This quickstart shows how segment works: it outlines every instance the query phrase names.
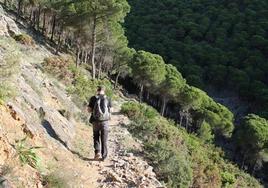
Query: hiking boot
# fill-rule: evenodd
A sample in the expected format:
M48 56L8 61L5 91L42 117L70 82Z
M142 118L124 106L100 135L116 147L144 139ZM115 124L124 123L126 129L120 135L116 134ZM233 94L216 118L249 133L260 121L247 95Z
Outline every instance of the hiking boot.
M102 156L101 161L103 161L103 163L106 159L106 156L105 158L103 157Z
M96 160L100 160L101 158L101 157L100 153L99 153L95 154L94 160L95 159Z

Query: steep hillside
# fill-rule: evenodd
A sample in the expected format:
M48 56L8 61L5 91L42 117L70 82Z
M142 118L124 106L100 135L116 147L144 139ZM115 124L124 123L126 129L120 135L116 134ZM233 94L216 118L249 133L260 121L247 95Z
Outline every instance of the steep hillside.
M169 187L263 187L256 179L243 171L244 170L259 178L261 183L266 181L266 152L268 141L267 121L255 115L248 115L234 133L234 117L231 111L211 98L203 91L188 84L174 65L166 64L161 56L143 51L129 48L121 25L129 8L126 0L84 1L7 1L2 3L10 14L3 13L0 20L4 30L0 44L1 70L0 75L1 82L0 93L1 107L0 122L3 129L3 147L1 151L2 162L1 175L3 184L18 184L24 187L58 187L159 187L163 185ZM94 95L96 88L100 84L106 86L107 94L115 101L109 141L110 157L103 163L99 161L92 161L92 131L88 122L88 114L85 109L89 96ZM127 75L137 87L140 102L146 101L161 111L161 116L154 109L136 101L122 105L121 111L131 118L131 123L120 111L120 105L130 99L118 94L117 80ZM18 167L29 174L33 172L37 175L32 177L25 174L23 178L12 171ZM176 123L161 117L173 113ZM230 157L235 157L240 169L230 162ZM221 149L230 143L232 151ZM21 23L19 30L11 17ZM13 123L15 131L10 130L9 124ZM217 148L214 144L220 142L221 148ZM245 126L251 131L242 131ZM115 84L112 83L111 78L115 78ZM128 130L137 138L132 137Z
M248 1L208 0L183 1L179 0L148 0L145 4L143 0L128 0L131 7L131 13L126 17L126 34L130 42L130 46L136 49L141 49L159 54L168 62L176 66L189 83L202 89L208 90L208 85L212 85L214 89L221 91L228 90L237 94L230 97L234 97L237 95L242 99L248 103L249 108L246 112L255 113L262 116L267 117L268 105L267 101L268 91L267 87L268 83L267 76L268 67L267 62L268 36L268 26L267 13L268 5L267 1L257 0Z
M39 187L59 187L63 188L72 187L124 187L128 186L151 187L160 187L161 185L157 180L152 168L141 156L128 152L132 149L143 151L140 142L133 138L126 129L121 126L122 123L128 123L128 119L119 114L121 99L115 102L114 114L111 124L111 132L109 142L110 154L110 158L104 162L94 161L92 130L91 126L87 124L87 119L84 124L80 116L90 116L83 109L79 109L67 92L66 82L60 82L55 76L44 71L43 63L45 58L54 57L46 46L41 45L31 39L31 37L25 34L24 28L18 29L14 21L2 11L0 18L1 25L0 48L0 77L1 81L0 96L1 101L0 108L0 187ZM16 41L8 35L10 34L20 36L21 33L33 42L24 44L25 40ZM87 93L88 97L95 93Z

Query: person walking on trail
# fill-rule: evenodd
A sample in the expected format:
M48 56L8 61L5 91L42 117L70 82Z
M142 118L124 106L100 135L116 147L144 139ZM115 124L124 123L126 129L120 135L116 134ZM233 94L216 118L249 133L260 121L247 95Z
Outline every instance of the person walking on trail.
M90 98L88 106L88 110L91 114L90 121L93 125L93 137L94 141L95 157L93 157L97 160L103 160L103 161L107 158L108 152L107 144L108 140L109 123L108 125L108 123L111 117L111 101L105 94L105 87L103 86L98 86L97 91L97 95Z

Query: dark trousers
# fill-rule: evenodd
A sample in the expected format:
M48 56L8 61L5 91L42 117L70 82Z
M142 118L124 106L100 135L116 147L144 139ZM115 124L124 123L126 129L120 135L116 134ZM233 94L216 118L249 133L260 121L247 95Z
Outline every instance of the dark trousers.
M108 154L107 141L108 143L108 131L109 133L108 121L105 121L101 122L93 122L93 134L94 144L95 154L100 153L101 151L102 157L102 158L106 158Z

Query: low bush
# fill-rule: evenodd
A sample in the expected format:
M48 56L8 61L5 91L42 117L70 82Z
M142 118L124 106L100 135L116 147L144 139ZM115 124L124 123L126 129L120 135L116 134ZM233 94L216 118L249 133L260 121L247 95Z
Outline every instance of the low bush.
M224 186L228 186L234 184L236 180L236 179L234 175L235 174L232 174L228 172L222 172L221 174L222 182Z
M26 34L18 34L20 35L16 35L15 34L14 39L22 44L29 46L35 46L35 42L32 37Z
M36 153L36 149L38 149L41 147L29 147L26 145L26 141L27 137L23 138L25 139L18 140L15 146L16 151L19 158L22 164L22 165L27 164L33 167L34 168L38 168L39 166L40 159L37 155Z
M111 98L114 98L113 91L113 87L110 81L106 79L98 80L92 80L90 76L89 72L80 67L76 67L73 59L69 56L53 56L44 59L43 66L45 71L54 76L58 79L64 82L67 86L66 90L69 95L71 95L73 101L79 108L84 110L85 105L88 104L90 97L96 94L97 86L101 85L105 86L106 90L106 95ZM81 121L87 121L86 118L81 116Z
M144 104L140 104L135 102L129 102L122 105L121 111L129 117L133 122L127 127L133 134L144 142L145 155L151 162L154 167L159 179L164 181L168 187L236 187L241 185L245 185L245 187L260 187L259 183L253 178L239 170L239 169L224 159L224 154L222 151L211 144L209 144L209 140L199 138L192 134L187 133L184 129L179 127L172 122L165 119L158 114L155 109ZM201 138L205 138L210 137L211 131L208 124L204 123L201 134ZM210 136L206 136L208 133Z
M71 57L67 56L51 56L53 57L49 57L45 58L42 64L45 70L45 71L59 79L62 80L67 81L65 82L70 83L74 77L74 75L71 69L71 68L73 64L73 60Z
M67 92L71 95L74 97L72 97L78 106L81 107L85 104L87 104L90 96L92 96L96 94L97 86L101 85L105 86L106 90L106 95L110 97L111 99L113 96L113 88L111 84L108 80L92 80L90 79L85 75L81 73L80 73L75 76L74 80L71 85L67 88Z

